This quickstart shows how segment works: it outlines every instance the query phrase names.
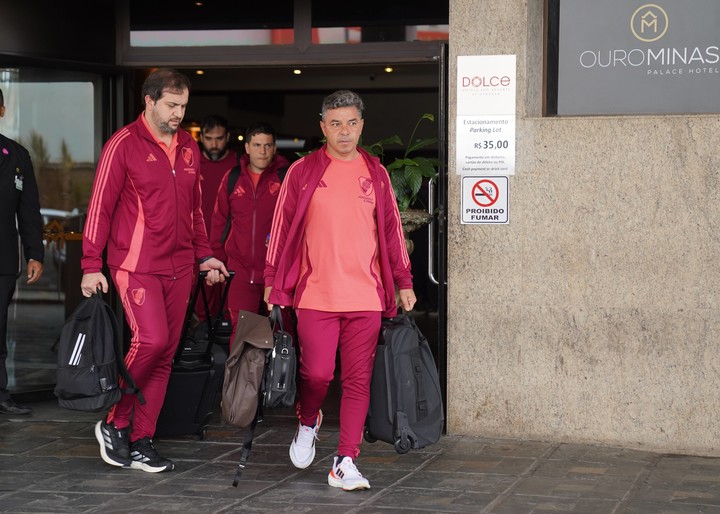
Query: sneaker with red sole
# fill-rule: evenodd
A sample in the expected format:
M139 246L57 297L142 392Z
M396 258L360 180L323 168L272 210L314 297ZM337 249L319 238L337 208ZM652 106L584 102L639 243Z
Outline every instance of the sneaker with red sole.
M370 489L370 485L368 480L364 478L355 465L352 458L345 456L346 457L334 456L333 466L328 476L328 484L333 487L340 488L347 491Z

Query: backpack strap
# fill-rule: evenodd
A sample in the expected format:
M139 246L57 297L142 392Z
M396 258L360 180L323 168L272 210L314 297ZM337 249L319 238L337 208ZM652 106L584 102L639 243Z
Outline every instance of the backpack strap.
M256 428L258 423L262 422L264 417L263 400L264 391L262 385L264 378L261 381L261 386L258 390L258 400L255 415L249 427L244 439L241 451L240 458L233 482L232 486L237 487L247 463L254 438ZM265 364L263 367L263 374L267 372L266 366L267 368L268 356L272 350L266 351Z
M241 451L240 459L232 485L237 487L242 476L242 474L246 466L251 449L255 431L257 425L263 418L262 391L259 391L258 403L256 413L246 435Z
M102 303L108 314L111 324L114 337L113 337L115 346L116 362L119 374L123 379L127 387L122 390L127 394L136 394L138 399L141 404L145 405L145 400L139 388L136 384L125 363L123 346L119 331L117 317L109 305L105 302ZM98 287L98 296L101 296L102 292Z
M228 187L227 192L229 198L231 196L241 172L241 168L239 160L239 156L237 165L232 168L229 173L228 178ZM231 225L231 212L229 207L228 210L228 215L221 239L221 243L224 244L226 241Z

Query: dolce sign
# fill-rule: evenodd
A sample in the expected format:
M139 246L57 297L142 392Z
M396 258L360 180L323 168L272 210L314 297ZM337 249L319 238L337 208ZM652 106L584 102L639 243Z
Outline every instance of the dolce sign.
M510 85L511 81L510 77L506 76L477 76L471 77L463 76L461 79L461 87L506 87Z
M515 144L516 72L517 64L515 55L475 55L457 57L457 97L456 136L456 173L461 174L501 176L514 174L515 164Z
M717 91L720 84L720 39L715 21L720 18L720 3L716 0L655 0L651 3L641 0L576 0L559 3L558 60L558 115L595 114L683 114L720 112Z

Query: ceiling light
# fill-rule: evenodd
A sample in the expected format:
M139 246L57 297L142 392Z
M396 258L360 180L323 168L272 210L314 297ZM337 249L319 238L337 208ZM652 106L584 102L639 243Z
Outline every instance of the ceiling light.
M199 69L195 71L195 74L198 75L204 75L204 70L200 69Z
M391 73L395 70L390 66L386 66L384 69L385 72L387 73Z
M294 69L293 72L293 74L297 75L301 75L302 74L302 70L300 69Z

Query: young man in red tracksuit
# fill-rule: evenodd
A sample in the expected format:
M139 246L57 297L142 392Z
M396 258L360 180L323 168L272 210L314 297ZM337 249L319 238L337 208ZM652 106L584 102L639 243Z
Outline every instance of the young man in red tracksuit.
M371 376L382 316L391 317L397 314L395 286L403 309L410 311L415 304L410 263L404 240L399 212L387 171L376 158L357 146L363 127L363 102L355 92L341 89L323 100L320 125L327 142L322 148L296 161L289 169L280 192L272 227L265 272L266 296L267 303L294 307L297 315L297 330L300 350L298 428L289 450L291 460L297 468L306 468L315 457L315 440L322 421L321 407L334 375L337 349L340 355L340 376L342 392L340 403L340 431L337 451L328 478L328 485L346 490L366 489L371 486L353 463L358 454L369 404Z
M247 127L245 135L245 152L240 159L240 172L231 194L227 195L230 173L225 174L221 182L213 215L210 241L213 253L226 264L227 268L236 272L228 294L228 306L232 321L234 335L239 310L265 314L263 275L267 245L274 211L281 185L280 169L284 173L289 164L286 158L277 154L275 130L268 123L258 122ZM223 238L228 218L232 220L224 242ZM290 330L288 319L284 319L284 326Z
M188 78L172 69L161 68L150 74L141 88L146 110L136 120L117 131L104 145L97 168L83 234L82 280L81 291L88 298L100 287L104 293L108 291L108 282L102 271L102 252L107 245L107 265L123 305L127 322L132 332L131 345L124 361L146 401L142 405L135 394L123 394L121 399L94 428L103 460L110 465L159 472L174 469L174 462L160 456L152 442L157 419L163 403L171 369L171 362L180 337L196 265L206 272L208 284L223 281L228 272L222 263L213 257L208 243L202 214L199 173L200 151L192 136L180 128L188 101L190 84Z

